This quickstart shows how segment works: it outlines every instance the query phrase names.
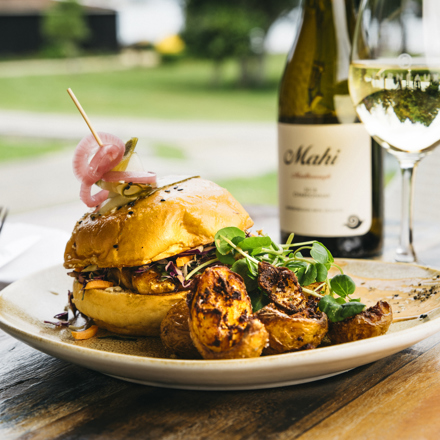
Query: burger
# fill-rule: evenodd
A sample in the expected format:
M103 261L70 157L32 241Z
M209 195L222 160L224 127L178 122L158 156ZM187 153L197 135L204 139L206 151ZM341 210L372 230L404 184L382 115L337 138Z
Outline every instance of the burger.
M145 336L158 336L161 321L172 306L187 295L191 287L193 275L214 264L216 252L213 244L216 231L232 225L246 231L253 223L247 212L230 193L213 182L197 177L184 179L158 180L156 188L146 195L119 206L112 206L110 210L98 211L86 214L78 221L66 246L63 266L71 270L69 274L74 278L72 300L74 305L80 312L93 320L97 326L119 334Z

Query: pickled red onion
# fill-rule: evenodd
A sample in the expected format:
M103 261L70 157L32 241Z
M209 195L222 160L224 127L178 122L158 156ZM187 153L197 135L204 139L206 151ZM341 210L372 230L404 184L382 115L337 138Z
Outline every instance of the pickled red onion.
M102 190L95 195L91 195L91 189L93 184L86 184L84 181L81 185L80 196L81 201L89 207L93 207L97 206L106 200L110 191Z
M102 180L109 182L122 181L126 182L152 184L154 185L156 182L156 173L151 172L139 171L111 171L106 173L102 176Z
M98 134L104 145L100 148L92 134L83 138L76 147L73 162L73 170L75 175L82 183L90 186L101 179L102 175L109 171L117 165L121 161L125 151L125 145L123 141L110 133L99 132ZM96 153L89 164L90 158L95 151ZM84 191L82 187L81 193Z

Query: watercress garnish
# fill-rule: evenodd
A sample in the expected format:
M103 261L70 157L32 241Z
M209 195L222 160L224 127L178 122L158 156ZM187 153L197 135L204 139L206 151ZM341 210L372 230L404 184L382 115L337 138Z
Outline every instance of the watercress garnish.
M350 297L355 291L355 283L334 261L332 254L323 244L315 240L306 242L293 244L293 233L284 245L275 244L268 236L247 237L243 231L235 227L227 227L218 231L215 236L216 258L197 267L187 275L186 280L208 265L218 262L231 266L231 270L241 275L244 281L252 302L253 310L256 311L268 304L269 300L264 292L259 289L257 281L259 262L266 262L278 267L287 267L295 273L304 291L313 296L321 298L318 305L320 310L328 315L330 321L335 322L341 321L348 317L353 316L363 311L365 307L359 300ZM328 273L331 267L336 267L341 273L330 279ZM309 258L304 257L301 251L307 250L310 254ZM320 284L313 289L306 287L318 282Z

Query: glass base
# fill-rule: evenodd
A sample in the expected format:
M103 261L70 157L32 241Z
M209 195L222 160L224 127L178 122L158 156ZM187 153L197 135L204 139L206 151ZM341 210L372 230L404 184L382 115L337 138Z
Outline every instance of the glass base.
M400 247L399 246L396 250L395 256L395 260L398 262L409 263L417 262L417 258L413 248L412 249L412 245L409 249L404 249Z

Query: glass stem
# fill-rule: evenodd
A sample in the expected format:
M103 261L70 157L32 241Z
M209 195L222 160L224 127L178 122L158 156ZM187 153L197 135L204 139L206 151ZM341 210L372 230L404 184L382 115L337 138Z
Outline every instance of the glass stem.
M413 205L414 183L415 171L419 161L417 160L406 160L402 159L400 163L402 179L402 202L400 239L400 243L396 251L395 258L397 262L406 262L408 263L417 261L416 255L413 246Z

